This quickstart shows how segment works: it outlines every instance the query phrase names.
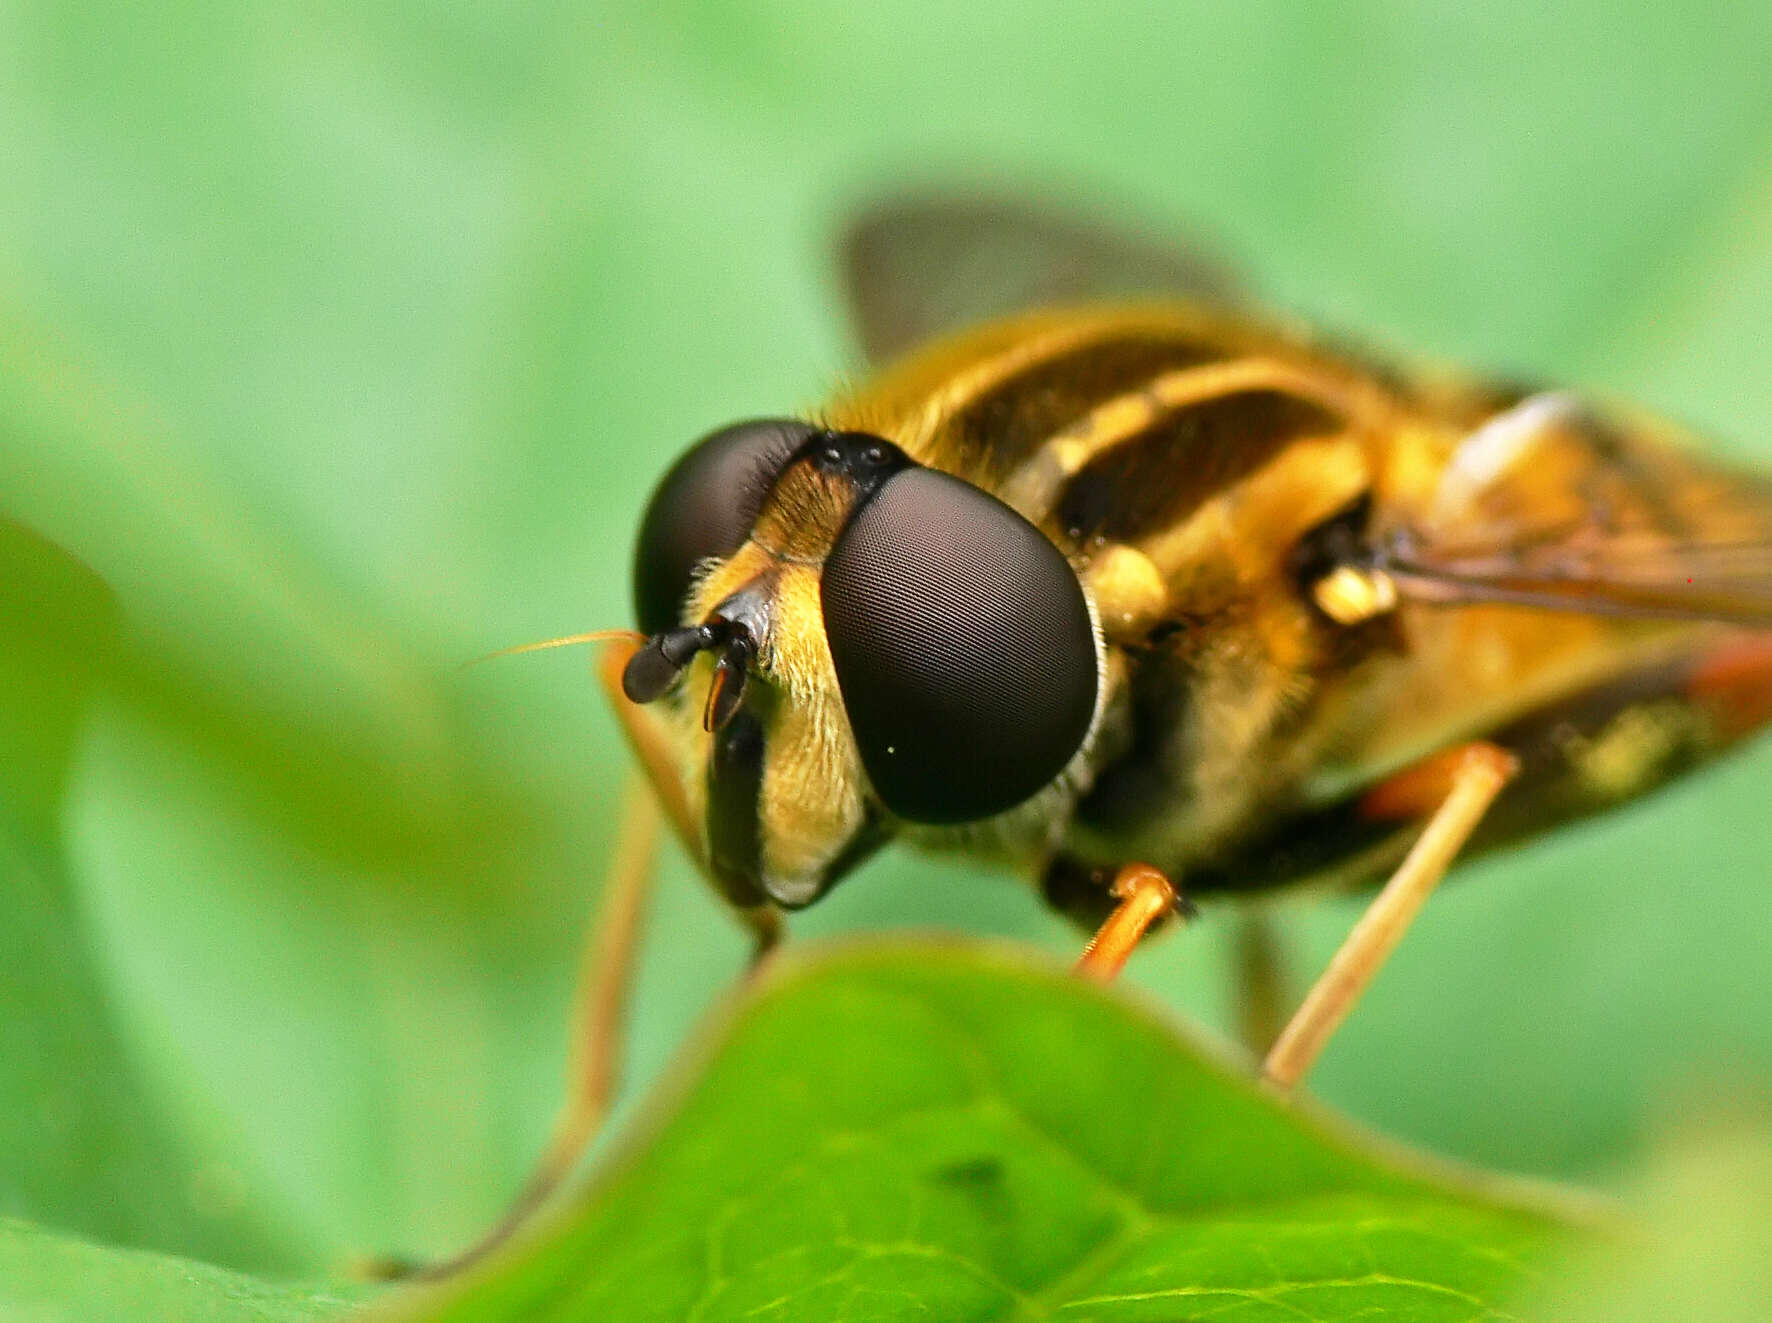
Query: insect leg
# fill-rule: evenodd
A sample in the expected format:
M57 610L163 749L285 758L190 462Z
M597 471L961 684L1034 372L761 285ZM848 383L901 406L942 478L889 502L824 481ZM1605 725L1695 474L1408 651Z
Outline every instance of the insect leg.
M1283 1091L1297 1085L1371 981L1503 787L1517 771L1517 759L1495 745L1479 742L1449 750L1380 784L1365 800L1366 811L1378 818L1432 812L1411 850L1351 932L1281 1034L1264 1062L1263 1075Z
M429 1280L451 1276L476 1263L509 1239L563 1184L600 1131L616 1091L625 1028L624 1013L632 982L640 932L652 886L653 862L662 810L687 844L697 839L669 750L654 717L622 696L622 674L636 647L631 643L607 647L599 662L599 676L645 774L630 774L625 788L619 836L581 963L572 1019L566 1096L540 1160L502 1218L473 1245L444 1261L412 1271L376 1272L380 1276L408 1276ZM734 910L754 939L748 971L756 971L783 938L779 914L770 907Z
M473 1264L507 1240L566 1180L601 1128L616 1090L625 1028L625 1009L631 985L639 936L650 894L660 815L658 801L642 777L631 773L625 788L618 839L581 962L573 1010L566 1095L541 1158L502 1218L473 1245L444 1261L424 1267L415 1275L424 1280L449 1276Z
M1283 1025L1286 994L1285 960L1274 921L1268 910L1257 902L1250 902L1239 917L1235 943L1236 1012L1240 1037L1252 1053L1261 1054L1274 1044Z
M1076 972L1104 981L1111 980L1121 971L1138 942L1151 926L1173 910L1185 916L1191 908L1170 881L1156 869L1144 864L1130 864L1120 869L1112 885L1112 893L1119 903L1086 947L1075 968Z
M769 906L759 906L752 908L735 909L734 912L750 933L753 943L747 974L755 972L786 938L779 911Z

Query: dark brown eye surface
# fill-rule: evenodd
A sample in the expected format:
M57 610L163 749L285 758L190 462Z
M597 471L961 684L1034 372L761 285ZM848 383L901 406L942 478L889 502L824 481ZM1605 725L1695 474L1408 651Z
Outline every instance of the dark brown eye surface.
M949 474L912 467L891 476L842 532L822 573L822 610L841 692L869 779L886 808L906 820L937 825L974 821L1012 808L1048 784L1077 753L1092 721L1098 683L1094 632L1082 589L1067 560L1038 530L1002 502Z
M637 539L634 566L635 611L639 629L650 636L680 624L683 604L698 564L709 557L728 556L744 543L770 486L790 457L817 429L797 420L754 420L726 427L702 439L673 465L657 487L645 513Z

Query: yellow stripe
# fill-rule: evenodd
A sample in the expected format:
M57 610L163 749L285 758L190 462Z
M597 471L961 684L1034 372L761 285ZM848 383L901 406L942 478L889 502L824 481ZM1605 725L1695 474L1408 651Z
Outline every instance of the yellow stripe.
M1036 522L1051 512L1067 482L1093 460L1141 436L1160 421L1189 408L1235 395L1261 391L1285 393L1308 401L1346 419L1363 412L1361 402L1320 373L1307 372L1286 363L1264 358L1244 358L1163 372L1141 388L1113 397L1053 436L1038 452L1009 476L1001 493L1006 502Z
M929 398L920 417L913 448L919 450L933 440L954 417L988 394L1021 375L1043 367L1094 342L1125 335L1129 329L1123 316L1100 320L1080 319L1067 321L1042 334L1018 340L1006 350L977 362L954 376Z

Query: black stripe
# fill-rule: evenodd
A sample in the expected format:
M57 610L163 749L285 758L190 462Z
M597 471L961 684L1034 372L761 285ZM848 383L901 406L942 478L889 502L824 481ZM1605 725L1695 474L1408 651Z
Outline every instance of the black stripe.
M959 470L987 483L1001 480L1038 451L1053 435L1107 401L1135 391L1160 374L1225 358L1224 347L1173 334L1143 330L1082 343L1050 359L1040 360L964 405L950 419L947 432Z
M1346 425L1334 413L1312 401L1266 388L1210 399L1156 419L1150 428L1092 459L1067 485L1058 505L1058 519L1070 537L1081 544L1097 539L1130 543L1172 527L1210 498L1262 467L1294 439L1332 434Z

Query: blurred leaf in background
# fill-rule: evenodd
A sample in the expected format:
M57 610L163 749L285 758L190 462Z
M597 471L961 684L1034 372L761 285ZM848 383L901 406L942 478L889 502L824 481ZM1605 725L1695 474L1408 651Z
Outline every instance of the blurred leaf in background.
M6 1142L0 1146L0 1214L31 1215L53 1222L85 1223L96 1233L125 1242L152 1235L167 1222L216 1252L231 1252L231 1241L252 1239L250 1224L231 1226L232 1237L209 1237L177 1203L165 1210L167 1188L183 1182L181 1143L140 1096L141 1084L127 1058L114 1017L86 957L86 935L69 884L58 828L76 733L91 693L116 666L117 603L89 569L18 524L0 522L0 744L8 753L0 763L0 892L6 897L6 957L0 979L0 1115L4 1115Z
M360 1291L311 1289L267 1284L212 1266L135 1250L103 1248L17 1222L0 1219L0 1316L30 1323L138 1323L171 1319L183 1323L298 1323L340 1314Z
M1651 1323L1676 1318L1702 1323L1749 1323L1764 1318L1772 1292L1772 1231L1765 1214L1772 1201L1772 1127L1761 1113L1723 1117L1712 1110L1705 1125L1673 1135L1630 1180L1626 1193L1631 1229L1626 1242L1584 1247L1569 1263L1556 1266L1525 1315L1536 1323Z
M853 363L826 266L825 239L854 200L911 180L1015 186L1227 241L1272 298L1381 342L1631 396L1711 430L1735 453L1771 463L1772 11L1763 6L1178 4L955 6L922 0L852 9L813 3L504 5L18 4L0 12L0 514L63 551L68 640L115 639L116 662L14 726L36 771L10 778L0 980L0 1209L67 1231L250 1270L318 1274L352 1250L448 1251L490 1220L540 1146L556 1098L576 934L596 887L625 756L583 666L564 655L459 673L461 660L505 643L625 622L628 539L652 478L696 434L733 417L811 404ZM1358 1117L1452 1155L1538 1173L1613 1180L1679 1098L1772 1078L1766 749L1602 822L1469 871L1438 898L1321 1067L1319 1093ZM929 924L1074 950L1075 936L1012 883L894 852L795 924L801 934ZM632 1078L647 1080L741 964L744 942L673 853L636 1004ZM1169 1004L1223 1026L1229 915L1219 912L1139 958L1132 977ZM1355 907L1304 899L1278 906L1300 979L1326 957Z

